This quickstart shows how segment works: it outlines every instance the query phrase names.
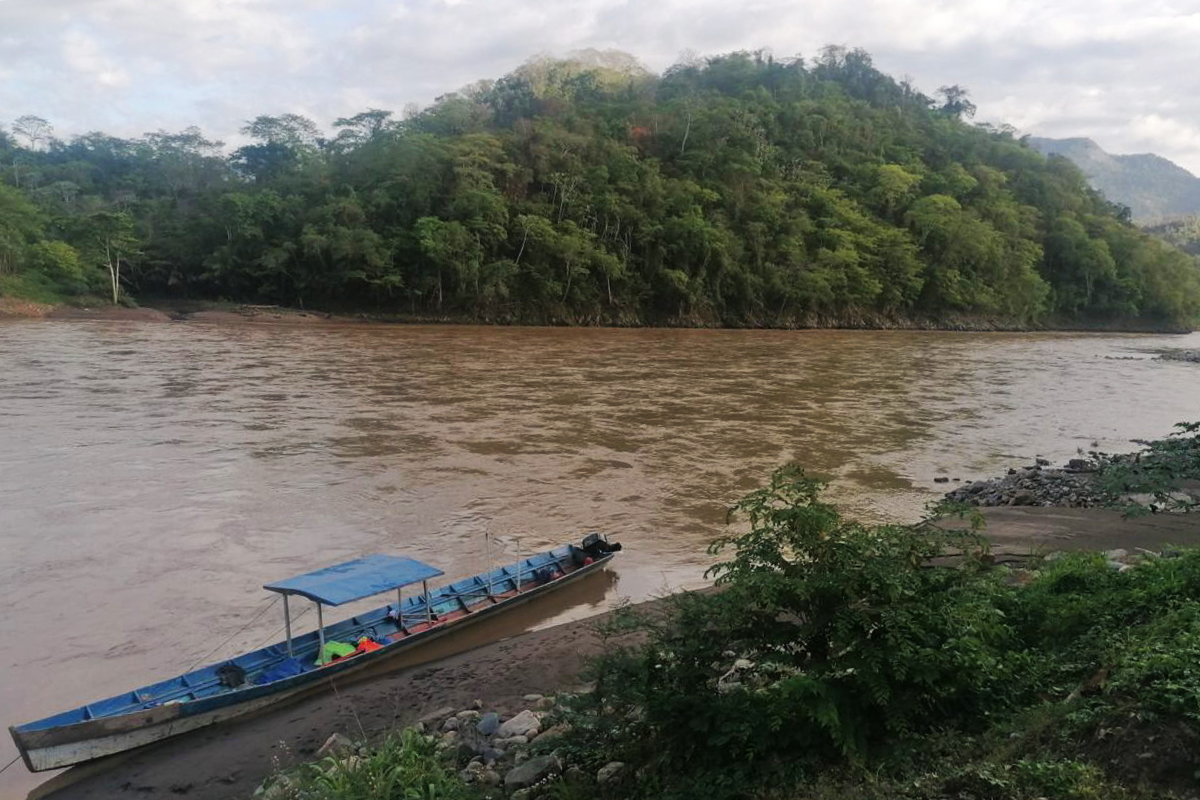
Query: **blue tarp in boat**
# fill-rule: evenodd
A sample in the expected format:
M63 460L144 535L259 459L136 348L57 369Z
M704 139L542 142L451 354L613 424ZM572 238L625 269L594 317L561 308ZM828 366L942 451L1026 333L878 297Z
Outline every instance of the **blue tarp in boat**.
M268 591L300 595L322 604L335 606L443 575L443 571L413 559L386 555L374 555L325 568L264 586Z

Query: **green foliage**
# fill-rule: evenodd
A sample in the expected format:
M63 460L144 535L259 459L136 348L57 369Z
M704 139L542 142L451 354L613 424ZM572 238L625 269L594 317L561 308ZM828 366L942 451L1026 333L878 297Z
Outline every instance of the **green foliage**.
M290 800L465 800L475 795L438 756L435 742L411 729L406 729L396 735L391 736L362 756L329 757L275 777L286 788L275 795Z
M1176 429L1168 438L1145 443L1145 448L1132 457L1120 459L1103 464L1098 477L1099 485L1118 503L1125 503L1128 511L1135 514L1159 510L1190 511L1200 507L1200 496L1195 489L1195 482L1200 481L1200 422L1178 423ZM1125 502L1125 497L1138 494L1153 497L1153 503L1137 502Z
M0 190L0 212L22 199L20 213L0 215L0 272L22 261L22 248L45 237L78 249L85 271L98 263L110 272L110 289L259 301L524 320L756 325L802 325L866 319L987 315L1017 324L1062 320L1189 326L1200 317L1200 268L1183 253L1136 230L1063 159L1044 159L1003 129L968 124L973 108L963 87L943 86L937 101L877 71L865 51L831 47L810 64L742 51L673 67L654 77L621 53L590 53L565 61L538 58L499 80L473 84L400 121L378 108L337 120L333 137L295 113L254 118L242 131L254 141L227 156L196 129L123 140L95 133L59 142L45 122L30 118L0 150L20 187ZM97 214L129 217L118 259L96 257Z
M642 642L613 647L595 664L596 691L569 706L568 760L595 768L611 758L633 764L639 777L614 796L720 798L749 796L938 798L1143 797L1143 783L1160 792L1195 780L1200 729L1200 551L1144 559L1135 568L1117 572L1099 555L1077 554L1036 565L1031 579L1006 580L1009 570L989 567L989 555L976 537L945 533L933 526L866 526L846 520L820 497L821 484L790 466L733 508L748 528L715 541L712 552L732 552L714 568L718 591L675 597L665 616L647 616L641 621Z

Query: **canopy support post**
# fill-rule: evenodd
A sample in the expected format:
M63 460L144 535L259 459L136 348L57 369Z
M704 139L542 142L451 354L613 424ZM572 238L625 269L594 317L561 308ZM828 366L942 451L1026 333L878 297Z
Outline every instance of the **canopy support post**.
M285 592L283 595L283 601L285 621L285 626L287 645L287 655L293 658L293 644L291 628L291 623L288 596Z
M318 622L319 644L318 659L317 657L318 665L322 663L324 656L325 639L323 622L322 605L319 601L317 602Z
M427 625L431 624L432 620L432 609L431 605L427 579L422 581L423 592L425 600L426 620Z

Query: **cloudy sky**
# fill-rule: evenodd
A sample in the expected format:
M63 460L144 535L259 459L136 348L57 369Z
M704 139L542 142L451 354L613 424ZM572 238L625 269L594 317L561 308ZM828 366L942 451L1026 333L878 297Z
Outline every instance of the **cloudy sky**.
M826 43L865 47L880 68L898 77L908 76L928 94L947 82L966 85L980 109L979 119L1013 124L1024 132L1053 136L1090 136L1111 152L1158 152L1200 175L1200 0L744 0L293 0L0 0L0 125L28 112L50 118L60 136L97 129L125 136L197 125L211 136L235 142L241 122L260 113L300 112L327 126L333 119L375 106L398 110L481 78L498 77L537 53L563 54L584 47L624 49L658 72L689 50L702 54L767 47L778 57L815 54Z

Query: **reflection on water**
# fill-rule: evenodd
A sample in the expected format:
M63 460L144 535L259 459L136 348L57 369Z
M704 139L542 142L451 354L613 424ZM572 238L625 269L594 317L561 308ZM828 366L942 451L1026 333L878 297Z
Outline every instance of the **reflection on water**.
M793 459L832 479L834 497L858 515L875 519L915 517L934 495L934 476L976 478L1038 454L1060 461L1093 444L1119 450L1130 438L1162 435L1174 421L1200 417L1200 368L1148 359L1147 348L1200 346L1200 337L911 333L525 329L354 326L315 329L189 324L3 322L0 333L0 638L12 644L0 669L0 704L8 724L32 718L179 672L255 617L267 599L259 587L270 580L372 552L402 552L439 564L454 578L485 569L484 531L491 530L509 558L602 529L626 543L609 583L584 582L576 595L507 624L523 627L593 613L619 594L637 599L674 587L701 583L705 543L718 532L729 503L761 482L773 467ZM212 658L260 645L281 626L269 612ZM0 794L35 780L0 776Z

